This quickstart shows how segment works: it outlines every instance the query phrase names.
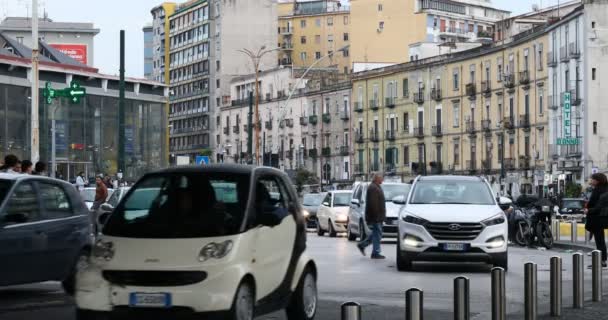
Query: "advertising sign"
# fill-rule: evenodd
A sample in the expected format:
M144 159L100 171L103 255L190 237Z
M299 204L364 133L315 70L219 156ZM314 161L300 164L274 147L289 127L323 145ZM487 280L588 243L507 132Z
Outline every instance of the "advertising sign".
M83 64L87 65L87 45L83 44L49 44L54 48L60 51L64 54L78 61Z
M67 133L67 122L62 120L56 120L55 124L56 136L55 134L56 151L59 152L65 152L68 150Z

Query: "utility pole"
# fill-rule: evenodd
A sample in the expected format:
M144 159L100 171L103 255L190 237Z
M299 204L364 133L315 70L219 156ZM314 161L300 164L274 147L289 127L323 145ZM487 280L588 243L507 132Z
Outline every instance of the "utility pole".
M125 104L125 31L121 29L120 34L120 67L119 71L120 75L119 82L119 105L118 122L119 126L118 139L118 164L117 168L118 172L125 173Z
M247 128L248 132L248 150L247 148L249 155L248 164L253 164L253 131L252 125L253 125L252 121L253 111L253 91L250 91L248 101L249 107L248 120L248 124Z
M260 130L261 125L259 126L256 124L260 123L259 114L259 67L261 56L254 61L255 71L255 114L256 128L255 132L256 150L255 154L256 156L256 165L259 166L260 164Z
M39 64L38 21L38 0L32 0L32 41L33 45L32 50L32 61L31 84L31 126L30 149L30 160L34 163L39 162L39 67L38 62Z

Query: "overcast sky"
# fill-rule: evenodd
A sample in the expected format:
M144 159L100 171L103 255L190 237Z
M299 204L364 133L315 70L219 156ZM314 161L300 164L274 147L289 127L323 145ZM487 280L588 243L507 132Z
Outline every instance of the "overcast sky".
M150 9L163 1L161 0L39 0L40 16L44 8L50 18L56 21L77 22L93 22L96 28L102 30L95 39L95 50L94 54L95 66L100 69L102 73L113 74L118 74L119 46L119 31L123 28L126 32L126 72L128 76L143 77L143 38L142 27L151 20ZM557 4L557 0L493 0L493 3L500 7L511 11L515 14L530 11L533 4L542 4L542 6ZM9 16L26 16L31 9L31 0L0 0L0 19Z

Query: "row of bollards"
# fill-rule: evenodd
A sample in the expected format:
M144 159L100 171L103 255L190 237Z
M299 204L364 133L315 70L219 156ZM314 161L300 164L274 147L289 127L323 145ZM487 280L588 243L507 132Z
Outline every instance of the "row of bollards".
M506 285L505 269L496 266L491 272L491 320L506 320L507 316ZM524 308L525 320L536 320L538 316L538 269L537 264L529 262L524 265L524 298L525 304ZM562 258L557 256L550 259L550 315L558 318L562 313ZM470 279L461 276L454 279L454 320L470 320ZM573 309L583 308L584 300L584 267L583 254L573 253ZM405 320L423 320L423 291L417 288L413 288L405 291ZM602 283L601 252L595 249L592 253L592 301L597 302L601 301L603 292ZM343 304L341 310L342 320L361 320L361 306L355 302L348 302Z

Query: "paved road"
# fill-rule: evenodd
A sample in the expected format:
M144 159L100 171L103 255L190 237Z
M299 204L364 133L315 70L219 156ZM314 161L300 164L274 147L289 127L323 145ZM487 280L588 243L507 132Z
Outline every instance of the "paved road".
M320 307L317 319L331 320L339 319L339 307L342 302L352 300L362 303L364 319L392 320L403 319L404 309L404 291L415 286L425 291L425 319L451 319L452 299L452 282L455 277L462 275L471 278L471 311L474 319L490 319L490 267L482 264L417 264L412 272L400 273L395 269L395 243L385 243L382 248L389 259L382 261L374 261L360 255L355 246L344 238L333 239L309 234L309 249L319 265L320 273L319 279ZM50 282L39 284L0 289L0 320L13 320L55 319L68 320L73 319L73 301L62 293L57 283ZM508 311L511 319L521 319L523 310L523 262L531 261L538 263L539 313L544 314L548 312L549 276L549 258L554 255L560 255L564 260L564 307L571 306L571 253L563 251L549 251L512 247L510 251L509 270L506 281L508 293ZM282 312L259 318L263 320L285 320ZM601 310L601 306L592 306L588 308L591 312L607 314L608 310ZM590 291L590 271L584 274L587 280L586 287ZM570 314L577 314L577 320L585 320L584 314L577 311ZM561 319L573 319L568 316Z

